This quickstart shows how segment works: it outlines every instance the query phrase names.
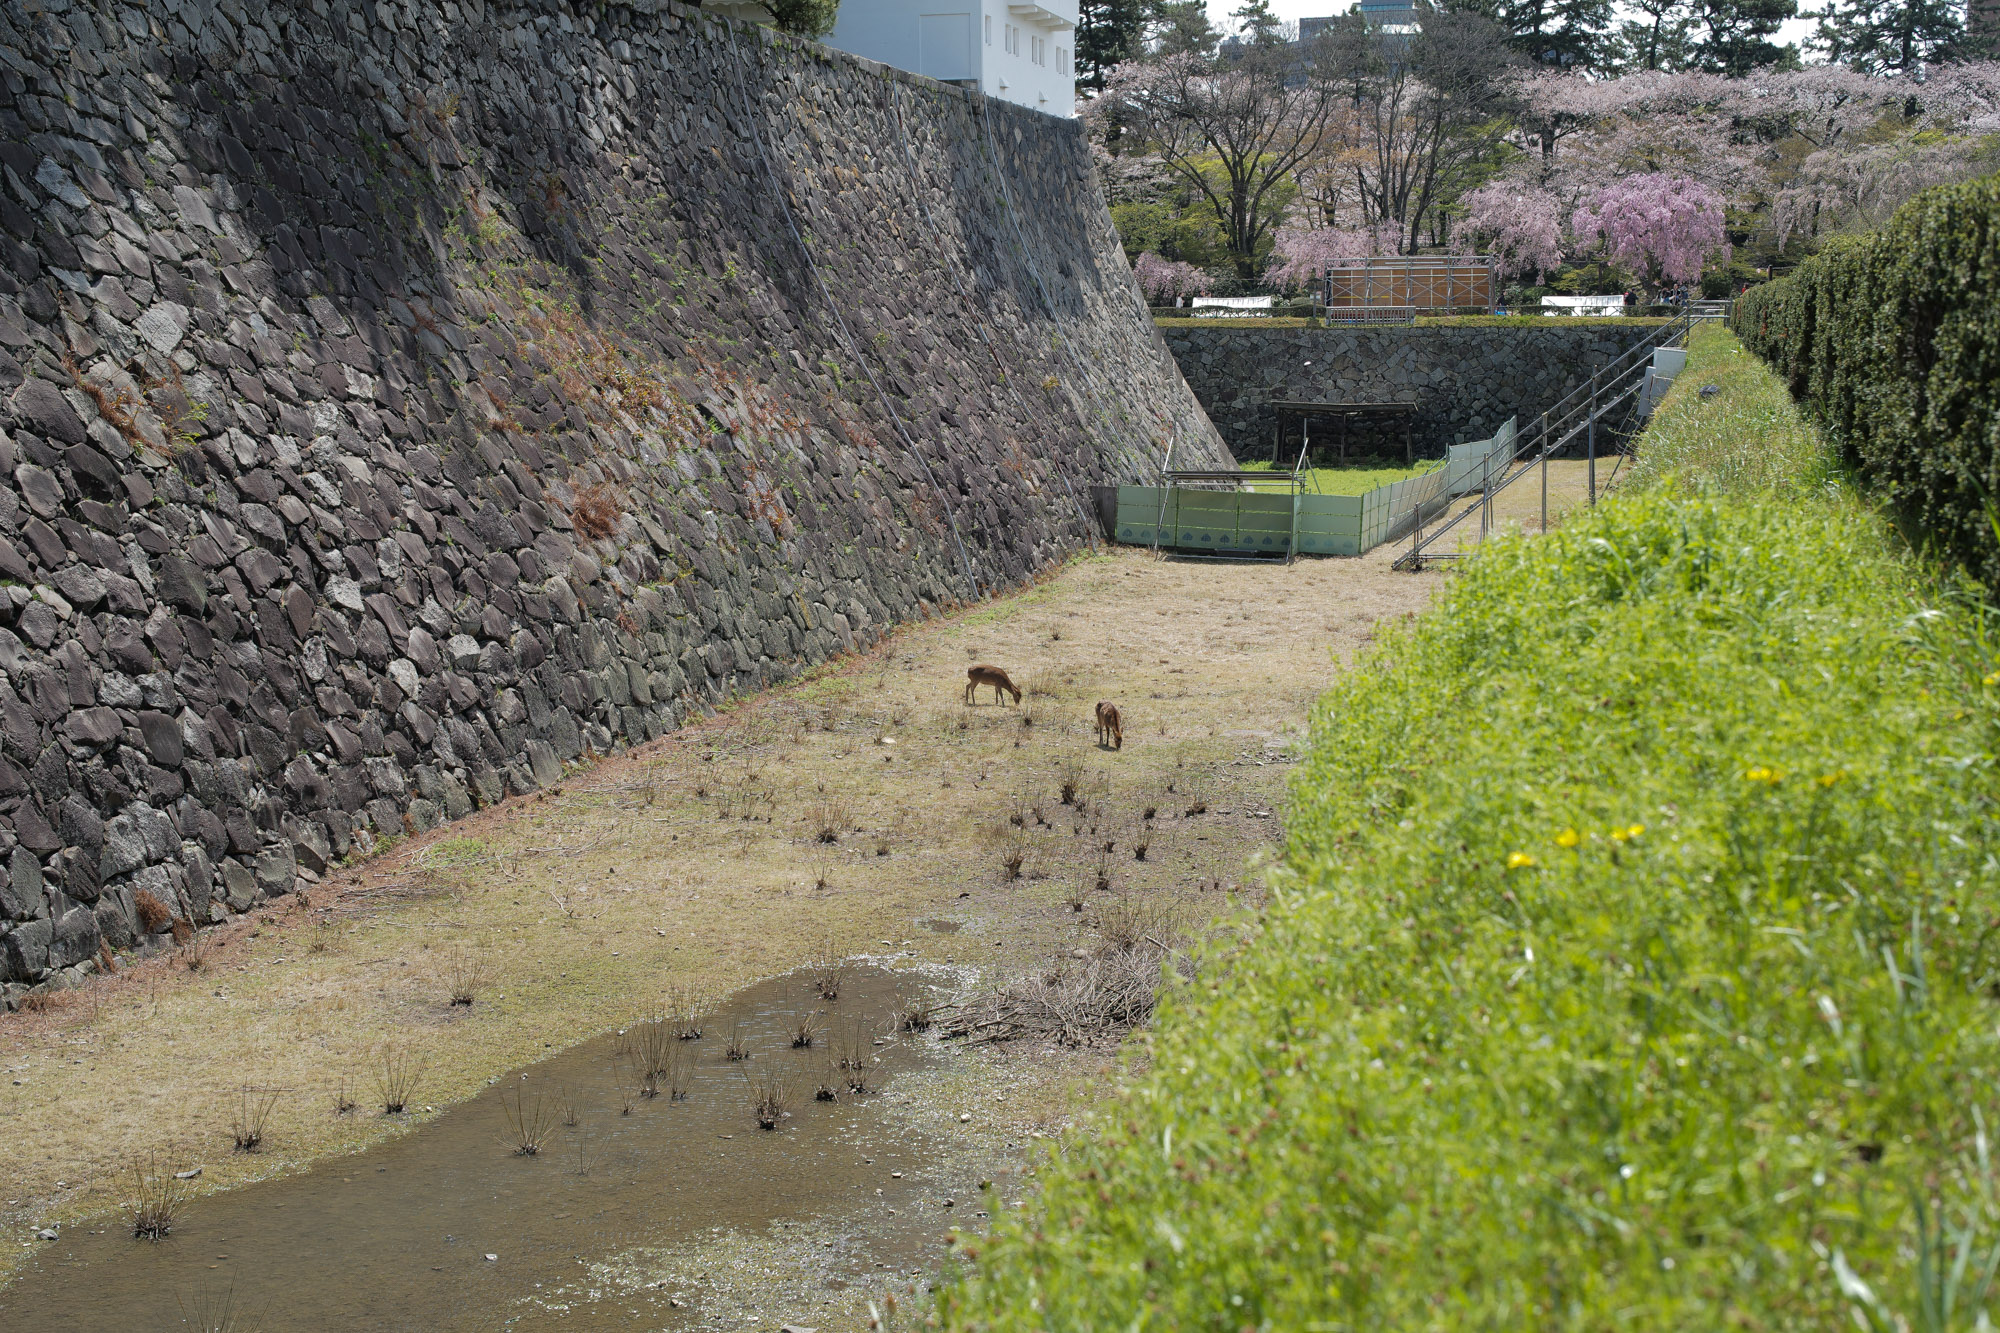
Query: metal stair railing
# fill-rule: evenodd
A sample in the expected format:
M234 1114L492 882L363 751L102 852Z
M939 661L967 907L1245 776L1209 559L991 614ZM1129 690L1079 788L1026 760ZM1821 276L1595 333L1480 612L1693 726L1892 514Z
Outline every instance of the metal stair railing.
M1590 503L1595 504L1595 445L1597 424L1621 404L1634 399L1647 380L1653 350L1682 342L1695 320L1686 312L1666 325L1656 326L1641 340L1560 399L1518 435L1514 453L1502 464L1497 480L1489 470L1478 489L1478 499L1438 526L1425 530L1420 521L1413 535L1411 549L1395 562L1394 568L1415 572L1427 561L1461 558L1462 553L1432 549L1476 512L1480 515L1482 535L1490 526L1492 498L1539 466L1543 478L1542 527L1546 531L1546 466L1551 456L1583 436L1590 443L1591 468Z

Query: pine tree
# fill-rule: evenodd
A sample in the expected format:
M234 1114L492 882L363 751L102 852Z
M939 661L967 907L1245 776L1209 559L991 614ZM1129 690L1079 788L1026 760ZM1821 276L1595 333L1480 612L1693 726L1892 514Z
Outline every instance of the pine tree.
M1508 44L1530 60L1547 67L1579 71L1604 67L1611 52L1607 43L1613 16L1613 0L1490 0L1486 2L1451 6L1485 14L1498 22L1508 33Z
M1797 61L1796 49L1769 41L1785 21L1798 15L1797 0L1695 0L1696 18L1701 31L1695 47L1696 66L1710 72L1738 76L1764 66Z
M1686 68L1692 63L1696 22L1688 0L1634 0L1630 8L1640 16L1622 21L1616 39L1613 63L1621 70L1657 70L1674 71Z
M1214 56L1220 36L1209 21L1204 0L1154 0L1149 15L1157 55L1165 56L1190 53L1206 58Z
M1229 15L1238 22L1237 32L1247 35L1252 44L1259 46L1277 45L1284 40L1282 33L1283 23L1272 9L1268 0L1246 0L1243 4Z
M1080 0L1075 52L1080 85L1102 90L1106 69L1138 54L1150 10L1147 0Z
M1835 0L1815 17L1820 21L1811 43L1831 61L1846 64L1861 73L1906 71L1947 60L1960 53L1966 34L1957 6L1948 0Z

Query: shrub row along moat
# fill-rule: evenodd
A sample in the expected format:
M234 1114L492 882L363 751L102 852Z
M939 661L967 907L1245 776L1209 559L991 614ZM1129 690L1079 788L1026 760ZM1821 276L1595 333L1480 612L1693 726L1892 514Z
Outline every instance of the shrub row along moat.
M1983 1301L2000 1247L2000 1217L1985 1150L1995 1066L1996 924L1989 764L1999 695L1979 599L1902 554L1873 511L1838 485L1777 380L1721 330L1707 330L1647 438L1632 487L1549 537L1495 541L1426 615L1360 661L1322 702L1292 797L1289 863L1249 945L1164 1001L1143 1074L1047 1169L1041 1198L967 1250L970 1276L946 1298L955 1327L1602 1327L1641 1310L1646 1327L1723 1327L1954 1326Z

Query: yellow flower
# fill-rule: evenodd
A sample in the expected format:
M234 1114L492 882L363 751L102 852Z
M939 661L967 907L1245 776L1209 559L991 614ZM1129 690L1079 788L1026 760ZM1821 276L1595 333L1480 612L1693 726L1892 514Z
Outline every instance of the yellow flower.
M1625 836L1629 839L1636 839L1642 835L1645 831L1645 825L1636 823L1629 826L1625 831Z
M1756 766L1743 773L1746 780L1774 786L1782 781L1783 775L1780 771L1764 766Z
M1995 671L1984 677L1983 684L1989 687L2000 685L2000 671Z
M1609 836L1615 841L1622 842L1626 840L1627 836L1627 831L1623 828L1615 827L1610 831Z
M1522 851L1513 851L1508 857L1506 863L1507 869L1511 870L1535 866L1537 863L1534 857Z
M1565 849L1574 849L1582 839L1575 828L1565 827L1555 837L1556 844Z
M1843 768L1820 776L1815 780L1821 788L1830 788L1846 777L1846 772Z

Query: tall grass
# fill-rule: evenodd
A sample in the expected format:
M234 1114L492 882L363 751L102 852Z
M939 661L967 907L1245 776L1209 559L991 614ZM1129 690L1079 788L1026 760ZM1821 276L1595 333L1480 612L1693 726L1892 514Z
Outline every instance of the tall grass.
M1042 1195L1004 1222L943 1306L953 1327L1257 1329L1983 1328L2000 1262L2000 1206L1986 1133L2000 1118L2000 863L1993 825L2000 693L1993 622L1974 594L1904 559L1876 515L1838 487L1767 372L1710 332L1647 437L1637 487L1547 536L1495 541L1432 609L1346 673L1321 703L1291 797L1288 863L1242 951L1193 987L1169 992L1130 1089L1044 1168Z

